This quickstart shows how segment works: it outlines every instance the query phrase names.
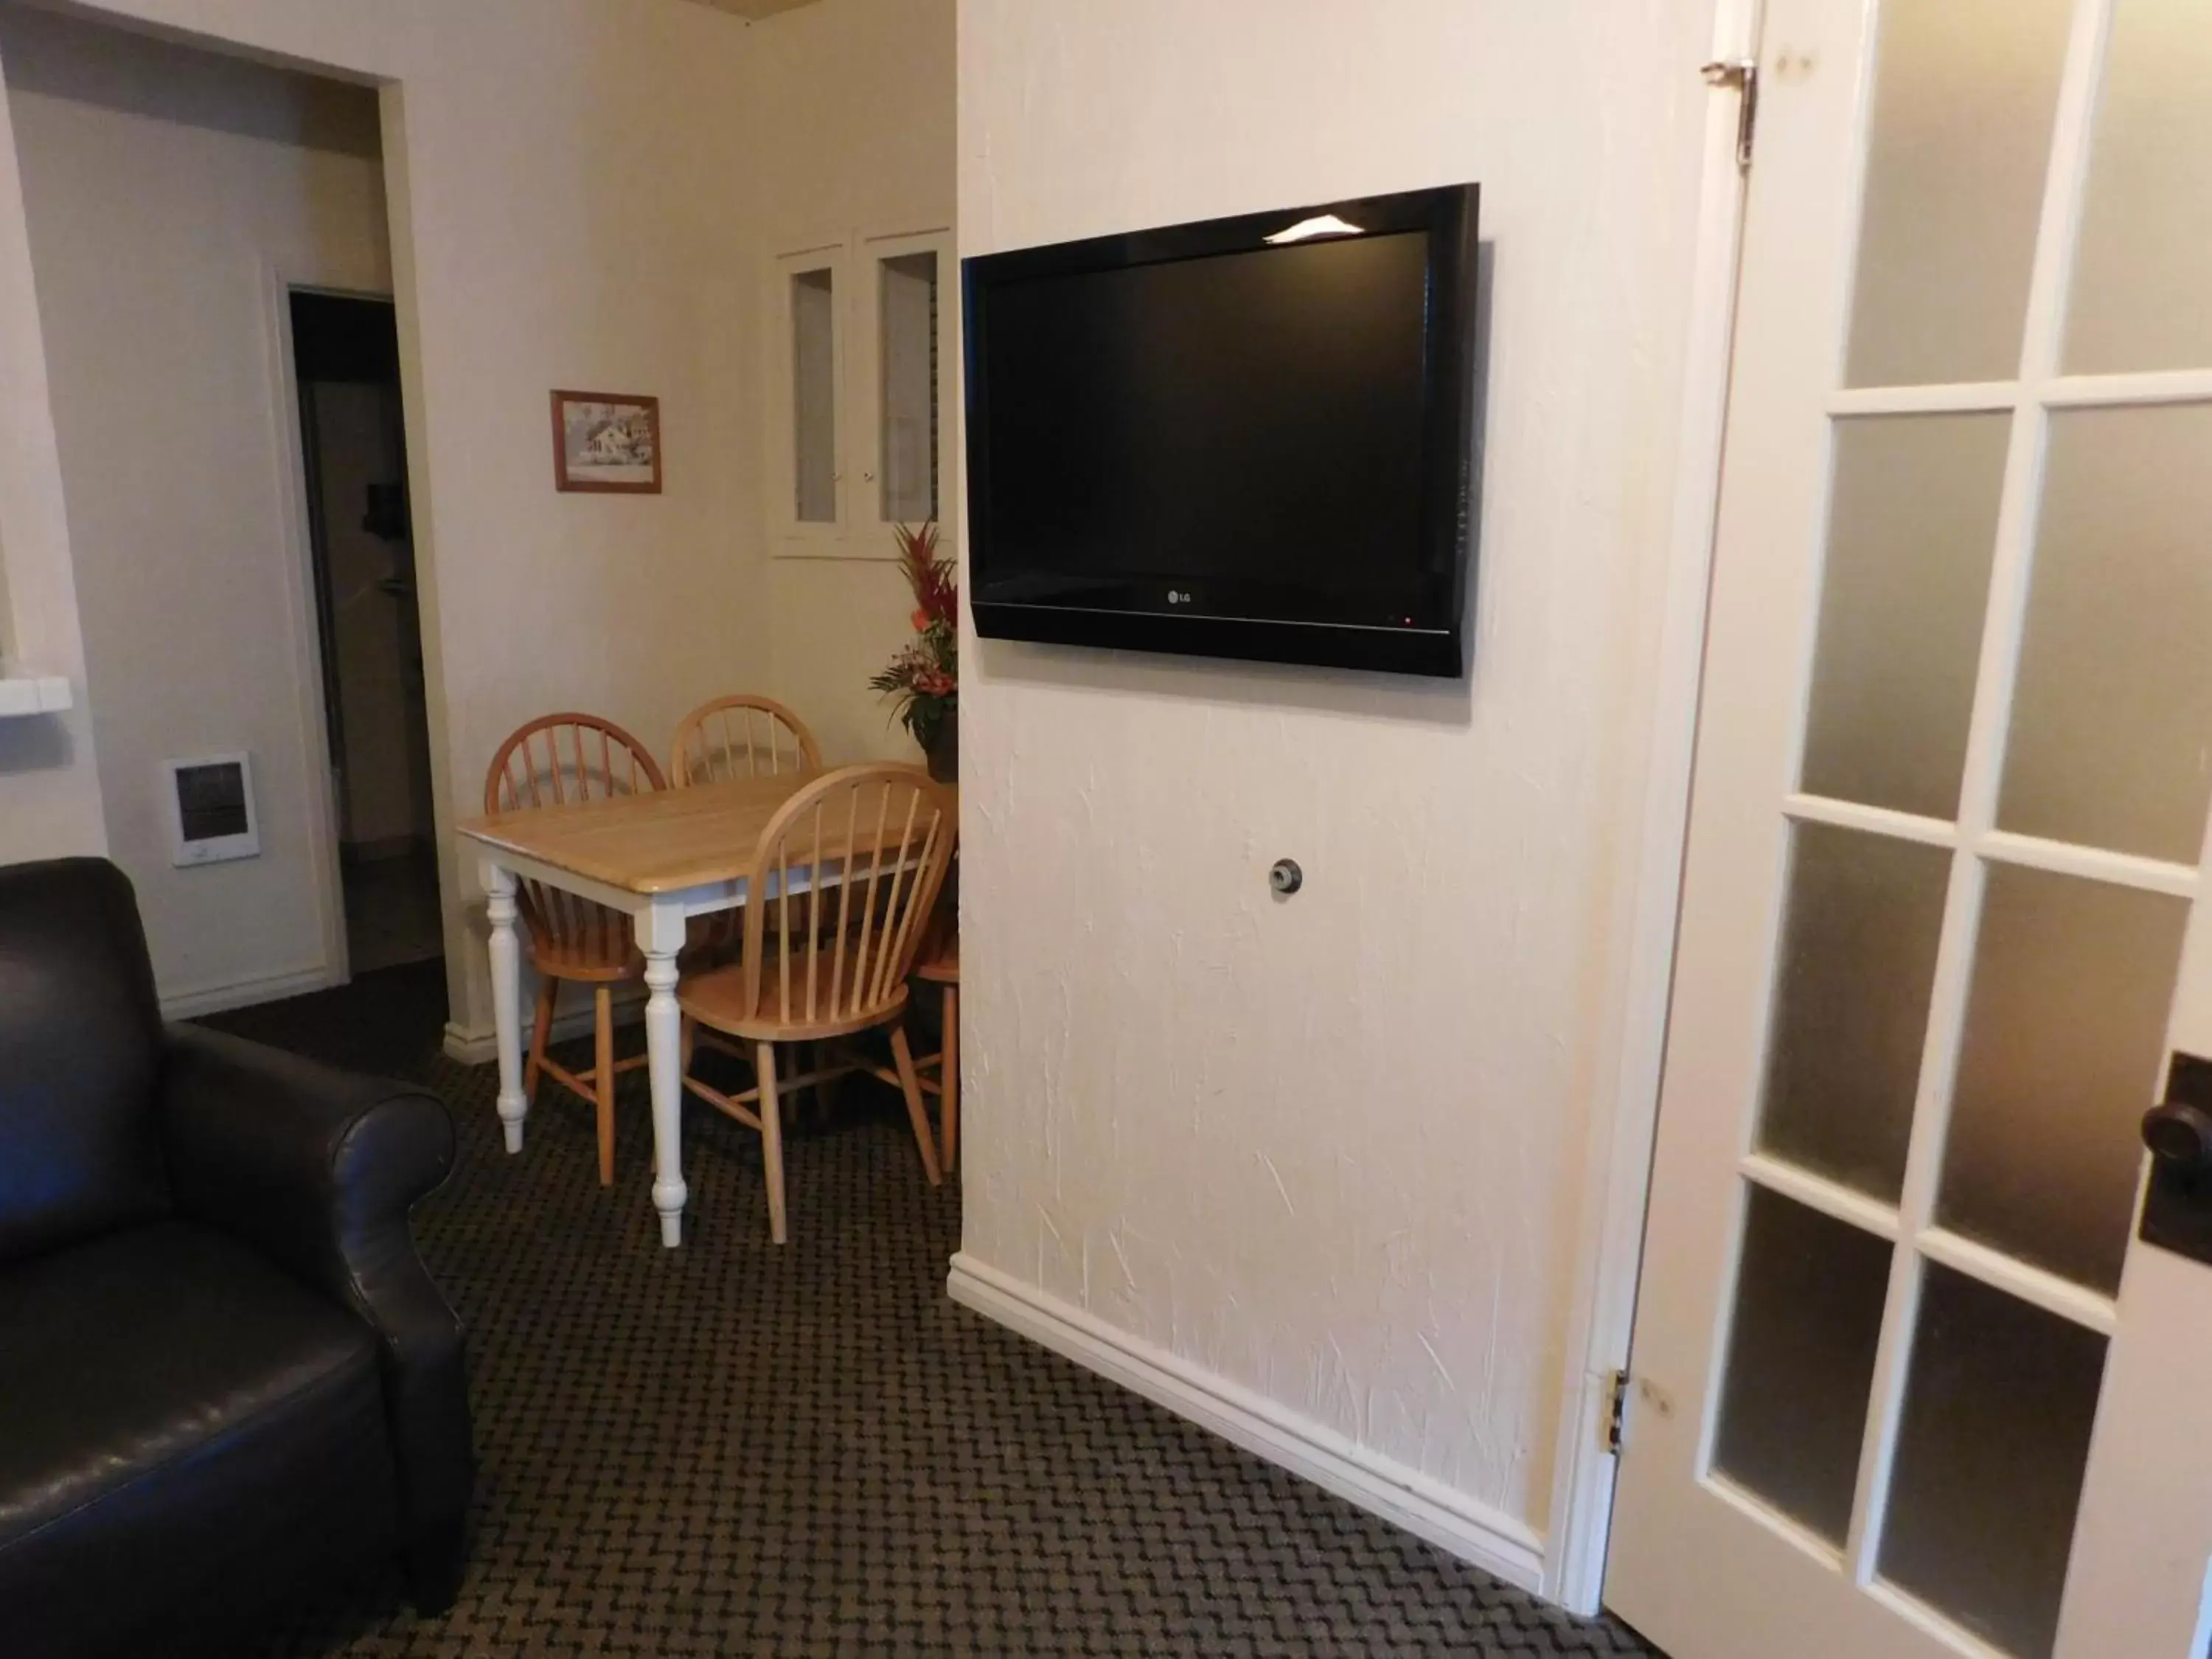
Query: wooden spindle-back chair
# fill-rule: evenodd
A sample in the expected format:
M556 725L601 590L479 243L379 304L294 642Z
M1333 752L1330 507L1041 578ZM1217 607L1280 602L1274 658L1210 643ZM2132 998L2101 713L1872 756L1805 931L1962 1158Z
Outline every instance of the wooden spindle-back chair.
M596 1113L601 1183L613 1179L615 1076L645 1062L643 1055L617 1063L612 1055L611 994L616 985L641 978L643 969L629 917L579 896L533 881L519 884L518 903L527 928L531 959L540 982L524 1087L532 1094L541 1073L593 1103ZM652 753L618 725L591 714L567 711L542 717L521 726L501 744L487 774L485 811L503 813L623 797L665 788L665 779ZM545 1054L559 987L563 981L590 984L593 988L595 1054L591 1071L573 1073Z
M722 779L818 770L822 763L818 743L803 720L788 707L765 696L741 694L716 698L690 712L679 724L672 749L670 776L676 788Z
M677 994L688 1021L752 1044L757 1087L733 1096L686 1074L688 1089L762 1134L772 1239L787 1239L779 1095L817 1081L821 1069L854 1070L857 1061L818 1061L817 1073L778 1081L776 1044L821 1042L886 1027L926 1176L933 1186L942 1180L914 1061L901 1020L908 999L908 980L945 876L957 830L950 794L917 767L872 763L837 769L800 789L768 823L749 867L741 955L738 962L684 979Z
M748 693L715 698L692 710L678 724L671 750L670 776L673 788L761 775L789 775L821 769L820 749L814 735L795 712L775 700ZM738 910L722 910L693 917L689 927L689 949L699 955L732 954L739 943L743 916Z

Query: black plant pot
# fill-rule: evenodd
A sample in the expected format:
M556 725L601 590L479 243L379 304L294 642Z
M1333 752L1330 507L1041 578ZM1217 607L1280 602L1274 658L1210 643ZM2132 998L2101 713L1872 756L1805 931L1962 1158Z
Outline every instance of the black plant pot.
M958 781L958 728L957 705L943 714L935 724L924 747L928 773L933 779L942 783L957 784Z

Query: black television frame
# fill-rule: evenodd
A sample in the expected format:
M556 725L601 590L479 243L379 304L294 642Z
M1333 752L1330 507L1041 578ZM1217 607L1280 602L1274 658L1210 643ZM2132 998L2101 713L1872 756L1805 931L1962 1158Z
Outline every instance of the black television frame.
M1473 510L1475 422L1479 185L1469 183L1263 212L972 257L962 265L969 602L978 634L985 637L1455 678L1468 672L1468 596L1474 574ZM1421 473L1421 537L1428 586L1411 623L1402 627L1265 615L1267 592L1256 585L1170 580L1156 599L1125 589L1109 607L1097 604L1094 589L1073 578L1064 591L1037 592L1032 572L1017 597L997 592L990 517L989 387L982 373L994 289L1003 283L1263 250L1267 238L1305 219L1332 215L1359 228L1359 237L1427 232L1427 323Z

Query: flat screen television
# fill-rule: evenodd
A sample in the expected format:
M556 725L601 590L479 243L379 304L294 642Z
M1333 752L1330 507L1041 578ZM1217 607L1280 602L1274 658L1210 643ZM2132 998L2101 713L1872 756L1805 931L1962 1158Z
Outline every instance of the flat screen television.
M1458 677L1465 672L1474 406L1477 187L1471 184L1206 222L971 258L963 265L970 604L979 634L988 636Z

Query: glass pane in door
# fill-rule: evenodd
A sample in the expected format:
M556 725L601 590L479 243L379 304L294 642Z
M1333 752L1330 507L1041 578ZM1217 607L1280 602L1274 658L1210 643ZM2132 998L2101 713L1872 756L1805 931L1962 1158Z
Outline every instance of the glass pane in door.
M2063 363L2069 374L2203 368L2212 364L2212 217L2202 207L2212 198L2212 39L2203 7L2186 0L2115 0L2104 86L2094 125L2082 226L2074 274Z
M836 392L836 350L834 272L827 268L798 273L792 277L790 289L793 392L793 434L795 516L800 522L829 523L837 520Z
M2166 895L2001 864L1989 868L1937 1206L1938 1224L2106 1293L2117 1291L2141 1164L2137 1121L2155 1097L2189 902Z
M878 260L878 281L880 517L887 522L917 523L938 519L938 273L936 252L927 251Z
M2212 404L2065 410L2051 416L2035 565L1997 820L2001 829L2192 865L2200 858L2212 793Z
M1792 830L1791 866L1758 1139L1759 1149L1879 1199L1894 1203L1901 1188L1952 858L1945 849L1817 823L1798 823Z
M1840 1547L1848 1528L1892 1255L1888 1243L1757 1185L1747 1188L1744 1235L1714 1459L1716 1470Z
M1880 1575L2011 1656L2045 1659L2051 1650L2104 1365L2105 1338L1940 1265L1928 1263L1925 1274L1879 1561Z
M1850 418L1835 423L1830 522L1801 787L1813 793L1948 819L1956 814L1984 616L2011 417L2002 413Z
M1887 0L1874 8L1879 41L1846 380L1856 386L2009 380L2018 373L2030 276L2073 0Z

